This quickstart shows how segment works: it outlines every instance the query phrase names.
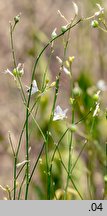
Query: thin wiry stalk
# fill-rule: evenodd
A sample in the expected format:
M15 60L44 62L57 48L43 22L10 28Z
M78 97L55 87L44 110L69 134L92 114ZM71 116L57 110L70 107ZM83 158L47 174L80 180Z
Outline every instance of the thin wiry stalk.
M69 176L69 173L64 163L63 163L61 155L59 149L58 150L59 156L62 164L66 172L69 177L69 178L71 181L74 188L77 192L79 196L81 199L82 201L83 199L83 198L76 186L71 176L70 174Z
M72 156L73 142L73 132L72 131L70 132L71 134L69 145L69 149L68 162L68 171L69 175L67 177L67 179L65 188L65 192L64 199L66 199L67 195L67 190L69 183L69 176L72 176L71 175L72 160ZM72 70L71 72L71 77L70 82L71 80L70 84L71 82L71 98L74 99L73 89L74 85L72 75ZM72 105L72 112L71 117L72 115L71 120L71 124L74 125L75 118L74 111L74 102Z
M26 201L28 197L29 178L29 151L28 153L29 145L29 123L28 119L29 113L29 108L31 96L32 82L34 78L35 74L35 71L39 60L41 56L49 45L55 40L63 35L72 28L82 21L82 19L79 19L76 23L69 27L65 32L61 33L55 38L48 42L47 44L42 50L38 56L34 64L34 66L32 72L31 82L29 95L27 103L26 116L26 160L28 161L26 165L26 185L25 196Z
M10 35L11 47L13 60L14 66L15 69L17 66L16 59L14 47L13 37L13 33L16 25L15 23L13 27L10 21ZM16 197L16 170L17 160L18 154L14 153L14 193L13 198L15 201ZM24 104L26 102L26 98L24 92L21 81L19 77L20 76L17 76L21 90L20 88L20 91L23 102Z

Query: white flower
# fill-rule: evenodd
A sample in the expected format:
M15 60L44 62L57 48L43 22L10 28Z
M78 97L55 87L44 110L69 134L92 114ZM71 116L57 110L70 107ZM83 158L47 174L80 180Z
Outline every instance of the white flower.
M60 106L58 105L55 110L54 114L53 121L62 120L65 118L67 118L66 114L68 110L69 109L62 110Z
M102 91L106 91L107 89L107 85L104 80L99 80L97 83L97 88Z
M96 107L93 114L93 117L97 116L99 111L99 107L100 103L96 103Z
M70 75L70 71L65 67L63 65L62 69L63 67L63 71L68 75ZM56 58L60 64L62 66L63 62L57 55Z
M100 4L96 4L99 10L99 12L98 10L95 14L95 16L99 16L100 14L104 14L104 8L102 8Z
M19 63L16 68L13 69L13 71L11 71L8 69L4 71L4 74L9 74L14 77L20 76L21 77L24 73L24 65L20 63Z
M36 80L33 80L32 84L31 95L32 95L39 91ZM27 91L29 95L30 89L31 88L27 86Z
M72 2L74 7L76 17L78 14L78 7L76 3L74 2Z

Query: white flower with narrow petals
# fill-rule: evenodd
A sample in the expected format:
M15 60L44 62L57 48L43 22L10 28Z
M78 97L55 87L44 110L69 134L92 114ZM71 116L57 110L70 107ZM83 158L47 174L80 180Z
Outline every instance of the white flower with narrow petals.
M104 80L99 80L97 83L97 88L102 91L106 91L107 89L107 85Z
M100 4L96 3L98 4L96 4L99 10L99 12L98 10L95 14L95 16L99 16L100 14L104 14L104 8L102 8Z
M38 92L39 91L36 80L33 80L32 84L31 95L32 95ZM27 91L29 96L30 89L31 88L27 86Z
M58 105L55 110L54 114L53 121L62 120L65 118L67 118L66 114L68 110L69 109L62 110L60 106Z

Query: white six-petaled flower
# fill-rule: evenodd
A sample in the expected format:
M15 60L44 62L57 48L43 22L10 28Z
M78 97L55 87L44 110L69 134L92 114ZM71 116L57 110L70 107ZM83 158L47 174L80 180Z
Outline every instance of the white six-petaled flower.
M32 95L38 92L39 91L36 80L33 80L32 84L31 95ZM31 88L27 86L27 91L29 96L30 89Z
M62 110L60 106L58 105L55 110L53 118L53 121L62 120L65 118L67 118L66 114L68 110L69 109Z

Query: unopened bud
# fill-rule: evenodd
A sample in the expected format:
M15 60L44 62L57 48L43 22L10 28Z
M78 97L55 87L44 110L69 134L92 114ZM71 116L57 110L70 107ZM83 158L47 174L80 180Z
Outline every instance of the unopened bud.
M70 55L68 59L71 64L72 64L73 60L74 62L75 57L73 56L71 57Z
M55 28L51 35L51 38L54 39L57 37L56 29L57 30L56 28Z
M99 99L99 95L98 94L94 94L93 97L93 98L94 101L98 101Z
M62 33L66 32L67 28L67 26L62 26L61 29Z
M49 82L49 79L46 79L46 84L50 83Z
M107 182L107 175L104 176L104 181Z
M70 104L73 105L74 103L74 99L72 98L70 98Z
M99 25L98 21L97 20L93 20L91 23L91 25L93 28L97 28Z
M78 85L77 83L76 85L73 89L73 94L75 97L79 97L81 95L82 91L81 89Z
M54 87L56 84L55 80L54 82L51 83L50 87Z
M76 132L77 130L77 129L76 125L72 124L70 127L71 132Z
M20 20L20 14L16 16L15 15L14 20L15 24L19 22Z
M67 59L66 64L67 68L71 67L70 66L69 61Z

